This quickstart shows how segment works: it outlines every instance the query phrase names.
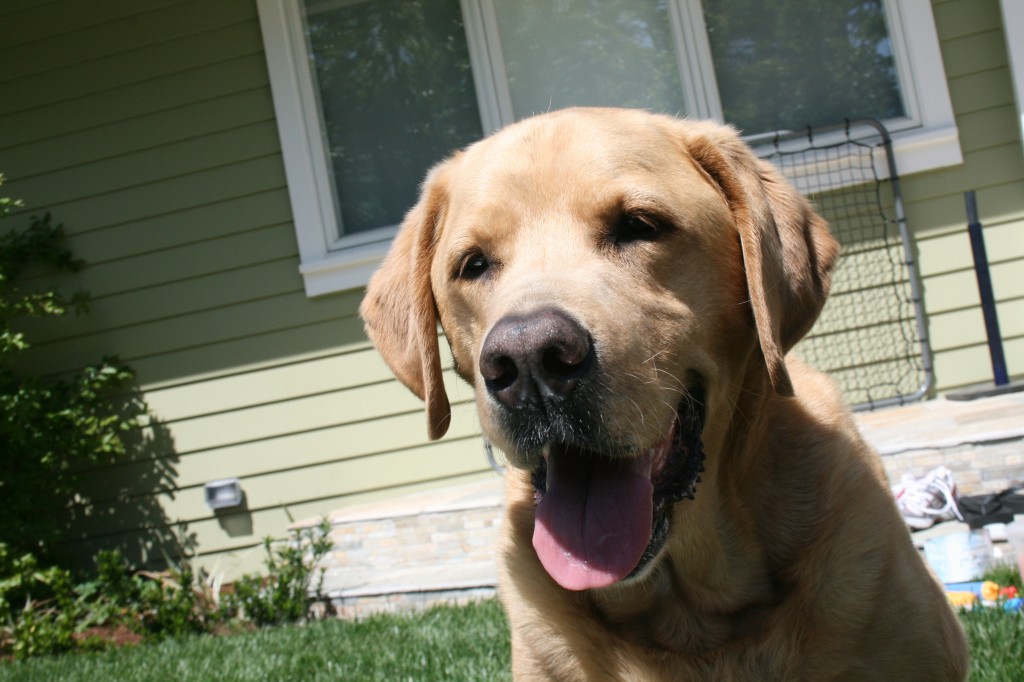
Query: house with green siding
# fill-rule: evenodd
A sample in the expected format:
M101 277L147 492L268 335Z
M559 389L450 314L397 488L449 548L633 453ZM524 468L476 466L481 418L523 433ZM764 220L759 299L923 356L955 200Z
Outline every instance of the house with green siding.
M68 246L88 267L57 280L64 289L91 292L91 314L33 325L30 371L68 373L113 353L136 370L138 386L153 416L132 458L86 472L88 503L67 540L67 549L86 559L98 549L119 546L138 562L158 562L164 552L189 551L203 567L231 574L258 567L263 536L282 537L291 520L489 476L469 388L446 372L453 405L452 428L441 442L428 441L421 403L398 383L365 337L357 312L368 276L378 264L426 169L449 153L525 115L571 105L622 105L731 122L750 135L862 116L881 118L890 129L921 278L927 332L934 358L932 397L992 378L964 213L963 192L976 189L1010 373L1024 374L1024 99L1024 0L799 0L563 0L0 0L0 171L8 177L2 193L23 199L26 207L0 224L7 231L48 210L66 228ZM212 511L203 496L206 482L237 477L245 496L240 505Z

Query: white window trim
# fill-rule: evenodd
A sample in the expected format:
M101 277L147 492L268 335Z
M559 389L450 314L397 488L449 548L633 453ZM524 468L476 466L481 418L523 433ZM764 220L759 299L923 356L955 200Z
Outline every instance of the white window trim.
M323 143L318 103L307 64L303 22L298 2L294 0L257 0L260 22L289 193L300 256L300 269L308 297L364 286L386 252L395 229L387 230L380 241L340 252L332 250L333 244L328 235L337 223L337 210Z
M1020 40L1018 35L1011 33L1011 27L1019 27L1024 26L1024 0L1001 0L1004 33L1015 97L1019 131L1021 135L1022 148L1024 145L1024 41Z
M903 38L893 45L901 53L897 61L900 66L901 83L913 93L909 107L919 122L919 127L902 131L897 128L892 131L894 153L898 172L905 175L961 164L963 160L956 123L930 0L886 0L887 12L891 19L890 26L898 25Z
M363 287L387 251L397 226L390 226L341 240L334 238L338 217L317 97L308 65L300 0L257 0L259 16L301 261L300 269L308 297ZM898 172L905 175L963 163L930 0L885 0L892 34L900 36L893 41L902 84L907 92L909 127L893 125L893 143ZM489 133L511 122L512 116L492 0L460 0L483 129ZM695 117L722 119L700 0L675 0L669 3L672 33L677 43L685 103ZM1019 49L1013 61L1020 110L1024 56ZM1024 15L1024 0L1002 0L1005 17Z

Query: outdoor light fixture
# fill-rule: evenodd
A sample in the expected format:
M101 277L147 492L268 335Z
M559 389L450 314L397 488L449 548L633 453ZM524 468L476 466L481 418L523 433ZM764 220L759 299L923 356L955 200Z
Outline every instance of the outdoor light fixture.
M210 509L215 510L239 506L243 500L243 492L238 478L228 478L207 482L204 486L205 500L206 504Z

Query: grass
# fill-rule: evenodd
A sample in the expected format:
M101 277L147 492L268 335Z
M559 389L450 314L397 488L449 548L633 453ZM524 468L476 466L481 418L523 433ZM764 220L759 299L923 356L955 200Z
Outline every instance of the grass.
M1024 679L1024 614L1008 613L1000 609L987 608L962 613L961 618L969 639L971 651L971 682L1017 682Z
M986 608L961 613L961 619L969 640L971 652L971 682L996 682L1024 680L1024 613L1009 613L997 608ZM1022 577L1016 565L1000 564L989 570L983 578L1004 586L1012 586L1022 590Z
M251 633L220 637L199 636L97 653L0 663L0 681L135 682L154 680L209 681L290 680L349 680L370 682L511 680L508 632L500 606L494 600L462 607L442 607L411 615L381 615L354 622L332 621L259 630ZM961 614L972 647L972 682L1018 682L1024 679L1024 614L1007 613L996 609L985 609Z
M412 615L381 615L354 622L326 621L300 626L285 626L229 636L197 636L97 653L43 658L0 663L0 681L139 682L152 680L203 681L217 680L225 682L267 680L400 682L407 680L438 680L453 681L510 680L509 636L501 608L495 600L459 607L443 607Z

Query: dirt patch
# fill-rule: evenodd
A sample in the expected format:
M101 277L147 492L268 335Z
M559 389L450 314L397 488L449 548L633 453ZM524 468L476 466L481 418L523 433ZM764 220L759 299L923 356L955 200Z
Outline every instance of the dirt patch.
M134 646L140 644L144 639L143 635L134 631L122 624L112 626L94 626L73 635L76 643L87 648L90 645L100 644L112 647Z

